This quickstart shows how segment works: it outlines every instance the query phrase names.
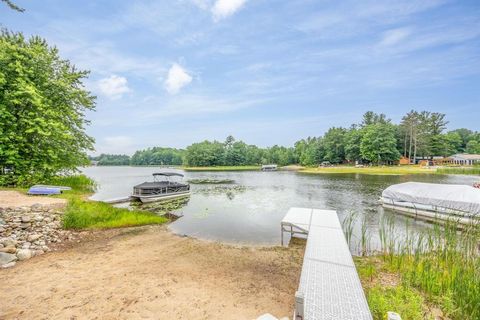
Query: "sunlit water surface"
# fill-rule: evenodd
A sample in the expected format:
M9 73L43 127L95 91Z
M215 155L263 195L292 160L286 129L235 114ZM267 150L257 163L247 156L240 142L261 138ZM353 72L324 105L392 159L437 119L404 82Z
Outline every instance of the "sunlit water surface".
M477 178L470 176L438 175L410 175L404 176L390 175L334 174L310 175L284 171L270 172L183 172L179 170L154 167L88 167L81 170L98 183L99 187L91 199L102 200L127 196L131 193L133 185L150 180L152 172L165 171L173 171L185 173L185 179L234 179L234 184L207 185L191 184L192 195L186 205L178 210L184 216L169 225L169 229L175 233L205 239L237 244L276 245L280 243L280 222L290 207L307 207L336 210L341 221L352 212L356 214L356 220L353 232L352 251L357 253L362 223L367 225L372 248L378 247L378 228L383 215L394 217L398 238L404 233L408 222L408 230L417 230L430 227L428 224L398 215L384 209L377 204L382 191L391 184L413 181L454 184L472 184Z

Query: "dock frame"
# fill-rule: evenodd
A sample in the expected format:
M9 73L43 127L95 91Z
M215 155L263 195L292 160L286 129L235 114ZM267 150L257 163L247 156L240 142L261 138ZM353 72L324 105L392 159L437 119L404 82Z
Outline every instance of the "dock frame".
M299 286L295 296L295 303L294 320L373 320L372 316L370 311L347 243L337 215L336 211L305 208L291 208L281 222L282 240L283 246L283 232L289 232L293 236L302 236L307 235L307 241Z

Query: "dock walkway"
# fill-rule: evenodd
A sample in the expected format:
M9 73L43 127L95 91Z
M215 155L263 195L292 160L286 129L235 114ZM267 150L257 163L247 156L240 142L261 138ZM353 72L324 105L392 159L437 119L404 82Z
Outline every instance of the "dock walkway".
M305 208L291 208L281 222L282 238L282 246L284 232L290 232L292 236L307 237L307 241L299 286L295 296L295 320L328 320L332 319L353 320L372 320L372 316L367 303L349 248L343 233L336 211Z

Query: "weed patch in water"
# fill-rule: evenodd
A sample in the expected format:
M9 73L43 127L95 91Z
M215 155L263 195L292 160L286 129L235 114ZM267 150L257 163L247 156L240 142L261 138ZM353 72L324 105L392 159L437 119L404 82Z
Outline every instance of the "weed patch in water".
M235 183L235 181L231 179L191 179L187 181L192 184L230 184Z
M184 197L173 199L160 201L149 203L143 204L140 202L132 202L132 207L152 212L158 215L163 215L168 214L183 207L188 204L190 199L189 195Z

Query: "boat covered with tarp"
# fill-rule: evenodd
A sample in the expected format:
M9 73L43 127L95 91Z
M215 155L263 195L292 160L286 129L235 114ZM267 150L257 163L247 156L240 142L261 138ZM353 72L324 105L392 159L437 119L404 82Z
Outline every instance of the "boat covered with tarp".
M454 221L463 224L479 223L480 219L480 189L467 185L440 184L413 182L405 182L407 183L395 184L385 189L382 193L381 202L383 207L404 213L413 216L431 221L441 222Z
M137 199L145 203L176 198L178 197L187 196L190 194L190 184L173 180L178 177L183 178L184 174L173 172L160 172L153 174L153 182L147 182L134 186L132 196L132 198Z

